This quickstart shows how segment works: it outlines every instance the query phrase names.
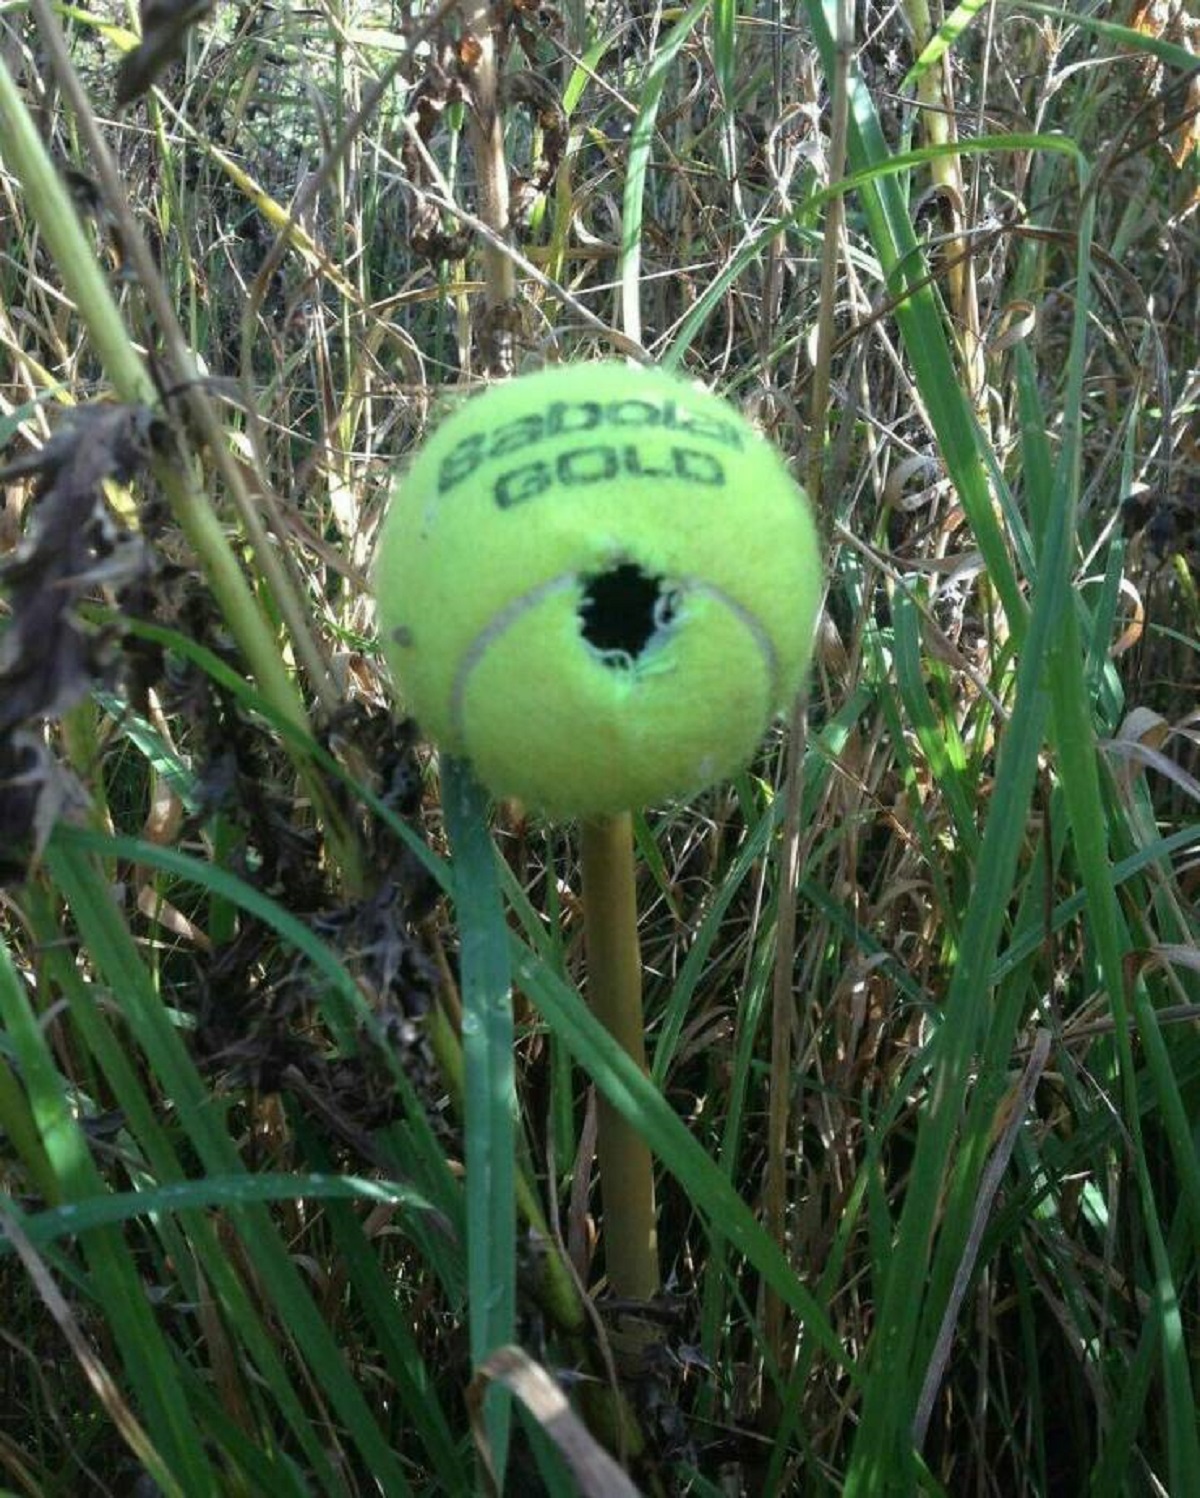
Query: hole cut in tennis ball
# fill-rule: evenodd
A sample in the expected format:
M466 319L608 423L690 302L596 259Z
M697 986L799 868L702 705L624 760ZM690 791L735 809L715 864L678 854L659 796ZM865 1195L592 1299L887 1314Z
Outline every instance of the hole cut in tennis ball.
M634 563L621 563L610 569L587 579L579 610L582 637L606 663L616 669L628 669L634 666L649 646L669 630L677 615L679 605L678 592L665 579L648 574Z

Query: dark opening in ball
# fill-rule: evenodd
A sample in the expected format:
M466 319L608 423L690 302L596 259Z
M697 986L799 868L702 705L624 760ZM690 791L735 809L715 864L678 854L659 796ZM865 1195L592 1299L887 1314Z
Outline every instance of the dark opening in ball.
M654 637L670 625L677 610L676 594L665 585L664 579L649 575L634 563L622 563L585 581L584 595L579 609L582 635L586 642L614 666L629 666L639 657Z

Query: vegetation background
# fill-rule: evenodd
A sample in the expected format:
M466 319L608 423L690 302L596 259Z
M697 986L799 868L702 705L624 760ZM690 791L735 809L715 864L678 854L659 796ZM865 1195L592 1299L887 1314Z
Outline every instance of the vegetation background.
M0 617L0 1482L17 1494L465 1494L506 1480L523 1492L1196 1494L1200 1007L1197 652L1200 647L1200 237L1198 24L1184 2L960 5L647 0L143 4L0 4L0 417L4 612ZM587 1011L576 829L484 809L460 767L439 767L393 707L374 642L367 566L392 474L463 385L543 363L624 354L677 366L729 395L771 435L815 496L828 549L829 598L807 710L733 785L635 817L650 1073L640 1077ZM648 1353L631 1372L606 1280L605 1217L593 1171L597 1088L653 1146L664 1279Z

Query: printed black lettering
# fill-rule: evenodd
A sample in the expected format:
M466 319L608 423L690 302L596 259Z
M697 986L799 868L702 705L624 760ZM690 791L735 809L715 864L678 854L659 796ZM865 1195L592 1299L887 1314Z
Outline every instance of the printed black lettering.
M688 413L683 428L687 435L714 442L741 451L743 446L741 435L732 424L722 419L695 413Z
M461 439L441 461L438 478L439 494L456 487L485 465L566 436L607 428L611 430L671 430L702 443L742 450L742 436L734 424L713 416L697 414L670 397L660 402L631 398L603 403L592 401L555 401L543 410L512 420L487 433L476 433ZM624 472L634 478L677 479L714 488L725 484L725 471L719 459L702 447L676 446L663 453L645 452L635 442L617 446L595 443L548 454L544 460L531 460L502 472L492 481L495 501L503 509L536 497L554 485L585 486L609 480Z
M514 452L519 452L541 440L545 434L543 417L537 413L503 425L492 436L488 454L489 458L498 458Z
M676 476L691 483L719 487L725 484L725 471L719 459L711 453L676 446L672 451L672 460Z
M602 408L597 402L587 401L572 403L556 401L548 408L546 424L546 436L556 436L590 430L599 425L603 418Z
M506 509L528 501L542 494L553 485L553 477L547 463L536 461L502 473L494 484L493 493L497 507Z
M606 409L607 419L616 427L653 427L660 424L662 417L659 407L649 401L637 399L628 399L610 403Z
M562 485L586 485L611 479L618 473L620 465L616 449L606 446L589 446L560 453L556 461L556 476Z
M439 467L438 492L443 494L454 487L473 472L485 456L484 446L485 440L483 434L473 434L460 441L442 461Z
M674 464L657 466L646 461L644 456L635 445L631 444L622 449L622 465L626 472L636 477L663 478L673 476L676 471Z

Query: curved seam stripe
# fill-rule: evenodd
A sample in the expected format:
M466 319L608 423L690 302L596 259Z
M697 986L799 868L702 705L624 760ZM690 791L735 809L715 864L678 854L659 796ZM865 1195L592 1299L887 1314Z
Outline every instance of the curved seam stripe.
M768 711L773 714L778 708L782 685L780 665L777 650L766 628L756 614L724 590L701 579L685 579L682 585L684 590L706 595L714 599L726 608L743 623L754 639L764 659L769 681L769 700Z
M456 740L465 746L465 699L470 676L490 646L510 627L517 622L529 611L555 595L576 585L579 573L573 571L548 580L518 597L498 612L471 642L460 661L452 682L450 702L451 723Z
M580 574L573 571L549 580L521 595L497 613L472 641L462 657L452 683L450 702L451 725L457 741L465 745L465 705L470 676L489 648L513 625L527 613L558 593L577 585ZM671 583L685 595L706 595L727 609L746 627L762 655L769 679L769 712L777 711L782 685L778 653L770 636L758 616L726 591L702 579L685 578Z

